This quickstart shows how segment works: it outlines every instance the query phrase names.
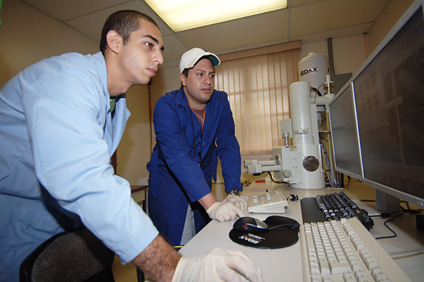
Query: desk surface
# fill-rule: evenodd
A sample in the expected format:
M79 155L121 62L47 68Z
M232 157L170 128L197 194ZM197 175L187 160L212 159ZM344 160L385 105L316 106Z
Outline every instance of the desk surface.
M194 257L203 254L216 247L227 249L240 250L246 253L262 270L265 282L278 281L302 281L302 267L301 248L299 242L292 246L280 249L272 249L268 250L252 248L234 243L229 237L229 232L232 228L234 221L222 222L212 221L204 228L180 250L181 254L187 257ZM424 232L415 229L415 217L411 215L405 215L394 224L393 228L398 234L398 238L377 240L395 260L405 272L410 277L412 281L421 281L424 276ZM285 185L270 183L252 183L243 193L244 196L264 192L267 188L269 191L278 190L282 191L285 195L296 194L299 198L314 197L319 194L323 194L342 191L344 189L331 188L312 190L294 189ZM294 219L303 224L302 219L300 201L290 202L285 214L280 214ZM376 223L371 232L375 237L389 235L386 227L378 220L373 219ZM358 204L367 209L371 213L377 213L373 208L371 203L359 203L358 197L347 190L343 191ZM261 220L266 219L270 214L249 214ZM421 252L421 255L416 255L417 252ZM412 219L414 225L411 227Z

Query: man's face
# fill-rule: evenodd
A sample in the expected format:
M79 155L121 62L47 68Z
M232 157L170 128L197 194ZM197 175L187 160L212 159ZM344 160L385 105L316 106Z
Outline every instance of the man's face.
M163 63L163 42L161 34L158 28L154 24L140 18L140 28L129 35L131 36L123 47L123 51L118 55L120 56L119 60L120 68L123 78L131 85L143 85L148 84L151 78L155 76L158 70L158 66Z
M214 90L214 83L215 71L213 66L210 60L206 58L203 58L191 69L188 71L188 75L186 78L182 73L180 76L183 86L187 96L188 101L191 107L195 109L203 109L208 102L211 98Z

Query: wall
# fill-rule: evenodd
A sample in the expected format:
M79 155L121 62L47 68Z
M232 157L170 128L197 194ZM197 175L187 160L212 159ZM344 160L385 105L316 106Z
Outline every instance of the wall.
M335 38L332 40L333 50L333 55L335 74L350 73L355 73L359 68L368 56L377 46L407 9L411 5L414 0L391 0L376 22L371 28L366 35L360 35L349 37L339 38ZM328 56L328 45L327 40L313 43L302 44L301 54L300 57L302 58L306 57L309 52L313 51Z
M128 180L132 184L137 184L137 179L149 176L146 168L146 164L150 159L151 146L150 137L149 95L148 86L134 86L127 94L127 106L131 114L121 142L117 150L117 174Z
M98 51L98 43L77 32L69 27L17 0L3 0L1 12L2 25L0 27L0 87L20 71L26 67L44 58L62 54L67 52L94 53ZM131 185L136 183L137 178L148 176L145 166L150 158L150 130L148 86L139 86L129 90L127 97L128 107L132 114L118 150L118 174L130 181Z
M358 70L367 57L383 38L404 12L414 0L392 0L383 12L378 21L371 29L367 35L358 35L349 37L337 38L332 38L332 44L334 68L335 74L354 73ZM151 107L153 108L158 98L168 91L179 88L178 67L176 66L161 69L158 76L152 84L151 90L152 94ZM300 57L303 58L307 56L309 52L314 52L328 56L328 42L326 40L317 42L302 44ZM220 174L220 166L218 169L218 182L222 182L222 177ZM155 144L153 132L153 144ZM217 71L220 71L218 66Z
M360 67L362 63L366 58L366 53L367 55L365 40L363 35L351 36L353 37L336 38L332 39L333 60L334 64L334 68L335 74L354 73ZM303 58L307 56L309 52L314 52L328 56L328 41L320 41L314 43L302 44L300 57Z
M369 37L369 47L370 53L376 48L381 41L407 9L415 0L391 0L381 15L379 19L368 33Z
M93 53L98 51L98 44L92 40L21 2L17 0L3 0L1 15L2 24L0 28L0 86L25 67L43 58L61 54L67 52ZM127 96L129 109L132 113L121 144L118 148L118 174L129 180L132 184L136 184L137 179L148 175L145 167L150 157L150 143L155 144L154 134L150 140L149 95L147 86L142 86L132 89ZM366 58L366 46L363 35L333 39L333 54L336 74L351 72L355 72ZM368 52L372 51L413 0L392 0L377 22L368 34ZM158 98L166 92L179 88L180 84L177 65L166 68L162 68L152 82L150 90L151 94L151 113ZM328 54L327 41L312 43L302 44L301 58L305 57L311 50L323 54Z
M354 72L359 68L361 63L366 59L366 53L363 36L357 36L338 39L333 39L333 55L336 74ZM167 92L180 88L179 70L177 66L174 67L162 68L158 73L157 77L152 81L151 92L152 97L151 102L152 109L159 98ZM325 41L320 42L309 44L303 44L301 48L301 58L305 57L308 53L313 51L318 53L328 55L327 42ZM217 183L222 183L223 179L221 171L220 163L218 163L217 179ZM250 176L244 173L242 178L251 180ZM153 131L152 138L153 147L156 142ZM219 72L219 65L216 70Z
M2 85L24 68L44 58L68 52L90 53L98 51L98 44L94 41L86 37L67 26L62 24L19 1L7 0L2 3L1 17L2 23L0 27L0 85Z
M355 72L366 58L366 46L363 35L333 39L332 46L333 44L333 56L335 72L337 74ZM180 82L178 75L179 71L177 66L171 66L169 67L160 69L159 73L153 82L151 87L152 99L152 107L153 107L158 98L167 92L179 88ZM321 41L313 43L302 44L300 57L302 58L306 57L309 52L315 52L321 54L328 55L327 41ZM219 71L219 65L216 70Z
M164 68L160 68L156 77L152 80L151 87L151 114L153 115L154 106L159 98L166 93L180 88L181 82L179 76L179 69L176 65L172 67ZM156 142L155 137L154 128L152 124L152 145L154 146Z
M364 42L364 36L362 35L336 39L333 39L333 52L334 66L336 74L347 73L351 73L355 72L366 58L366 50ZM174 90L180 87L179 71L177 66L171 66L169 67L160 69L157 76L154 79L151 86L151 93L152 97L151 101L152 109L159 98L167 92ZM306 44L302 44L300 58L306 57L308 53L313 51L322 54L328 55L327 40L314 43ZM219 65L217 68L217 72L219 72ZM155 144L154 138L152 143Z

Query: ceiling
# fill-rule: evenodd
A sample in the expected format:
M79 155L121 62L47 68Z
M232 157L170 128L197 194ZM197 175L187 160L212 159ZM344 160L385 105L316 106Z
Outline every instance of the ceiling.
M115 11L123 9L132 9L141 11L152 17L157 23L162 33L165 46L164 56L165 64L177 65L183 52L194 47L200 47L216 53L221 54L296 40L302 40L302 43L309 43L334 38L358 35L368 31L391 0L288 0L288 8L204 27L174 33L143 0L20 0L25 3L67 25L97 42L99 41L101 30L107 16Z

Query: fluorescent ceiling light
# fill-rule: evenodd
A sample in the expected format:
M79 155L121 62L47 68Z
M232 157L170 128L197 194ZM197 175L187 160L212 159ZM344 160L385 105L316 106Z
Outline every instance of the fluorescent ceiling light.
M188 0L144 0L174 31L180 31L231 20L276 10L286 8L287 4L287 0L214 0L210 1Z

